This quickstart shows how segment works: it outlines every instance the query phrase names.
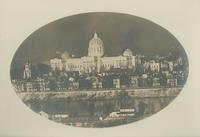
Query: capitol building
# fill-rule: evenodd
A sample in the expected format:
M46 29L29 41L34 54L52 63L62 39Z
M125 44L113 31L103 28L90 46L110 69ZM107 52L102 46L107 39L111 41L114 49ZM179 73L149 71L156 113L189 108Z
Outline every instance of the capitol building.
M50 65L53 71L54 70L60 70L73 71L77 71L80 73L91 73L95 72L96 73L100 73L104 71L108 71L112 69L112 68L125 69L134 69L135 67L135 57L130 49L125 49L122 53L121 55L117 56L110 57L104 56L104 45L103 41L99 38L98 34L95 32L93 38L89 41L88 54L87 56L84 56L80 58L76 58L74 57L66 59L56 58L50 60Z

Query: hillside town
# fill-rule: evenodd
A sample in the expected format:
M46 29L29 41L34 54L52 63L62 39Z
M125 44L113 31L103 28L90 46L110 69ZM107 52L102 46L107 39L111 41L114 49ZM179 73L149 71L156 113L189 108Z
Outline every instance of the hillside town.
M60 54L56 54L56 57L54 57L48 61L48 64L35 64L33 65L31 61L27 61L21 71L23 73L15 73L15 77L11 77L13 86L14 86L16 92L41 92L50 91L54 92L59 91L91 91L111 89L118 89L141 88L164 87L171 87L182 86L185 84L188 72L188 68L187 59L180 56L175 58L170 56L170 52L168 56L155 55L150 57L150 56L139 54L134 55L132 50L127 48L122 51L120 55L112 57L104 55L104 44L103 42L95 31L93 38L89 42L88 55L78 58L73 55L67 56L69 57L64 57Z

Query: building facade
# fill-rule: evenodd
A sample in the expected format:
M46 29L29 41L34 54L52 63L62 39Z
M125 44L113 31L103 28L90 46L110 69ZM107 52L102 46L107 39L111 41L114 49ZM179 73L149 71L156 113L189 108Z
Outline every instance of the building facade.
M104 54L104 45L103 41L99 38L96 32L95 31L93 38L89 41L88 54L87 56L84 56L80 58L69 58L63 61L62 60L62 59L55 58L57 59L51 59L50 62L51 67L54 71L57 67L58 70L62 70L64 69L67 71L77 71L81 73L90 73L94 72L99 73L103 71L108 71L113 68L128 69L134 69L135 67L135 57L130 49L125 49L121 56L107 57L105 57Z
M61 58L53 58L55 59L51 59L50 62L50 63L52 70L60 70L60 72L63 68L63 63Z

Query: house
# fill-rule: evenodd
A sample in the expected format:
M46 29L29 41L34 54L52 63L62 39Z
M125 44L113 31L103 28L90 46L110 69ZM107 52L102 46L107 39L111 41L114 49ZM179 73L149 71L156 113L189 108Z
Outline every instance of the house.
M177 79L175 78L168 78L167 81L167 85L170 86L177 86Z
M115 78L114 80L113 78L113 87L116 88L120 88L120 79L119 78Z
M138 77L136 76L131 76L131 86L134 87L138 87Z
M153 78L153 86L160 86L160 79L158 78Z

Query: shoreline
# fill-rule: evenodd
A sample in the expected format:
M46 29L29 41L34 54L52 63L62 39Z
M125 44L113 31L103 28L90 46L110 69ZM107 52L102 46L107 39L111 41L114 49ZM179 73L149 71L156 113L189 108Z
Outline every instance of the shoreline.
M37 92L17 92L17 95L24 101L34 100L43 101L54 99L68 100L72 101L77 100L92 100L111 99L115 98L122 92L126 92L130 97L135 98L139 98L158 97L170 97L177 96L181 91L183 87L174 87L168 88L164 87L160 87L158 88L151 88L129 89L117 89L113 90L113 89L108 90L88 91L65 91L55 92L51 91Z

